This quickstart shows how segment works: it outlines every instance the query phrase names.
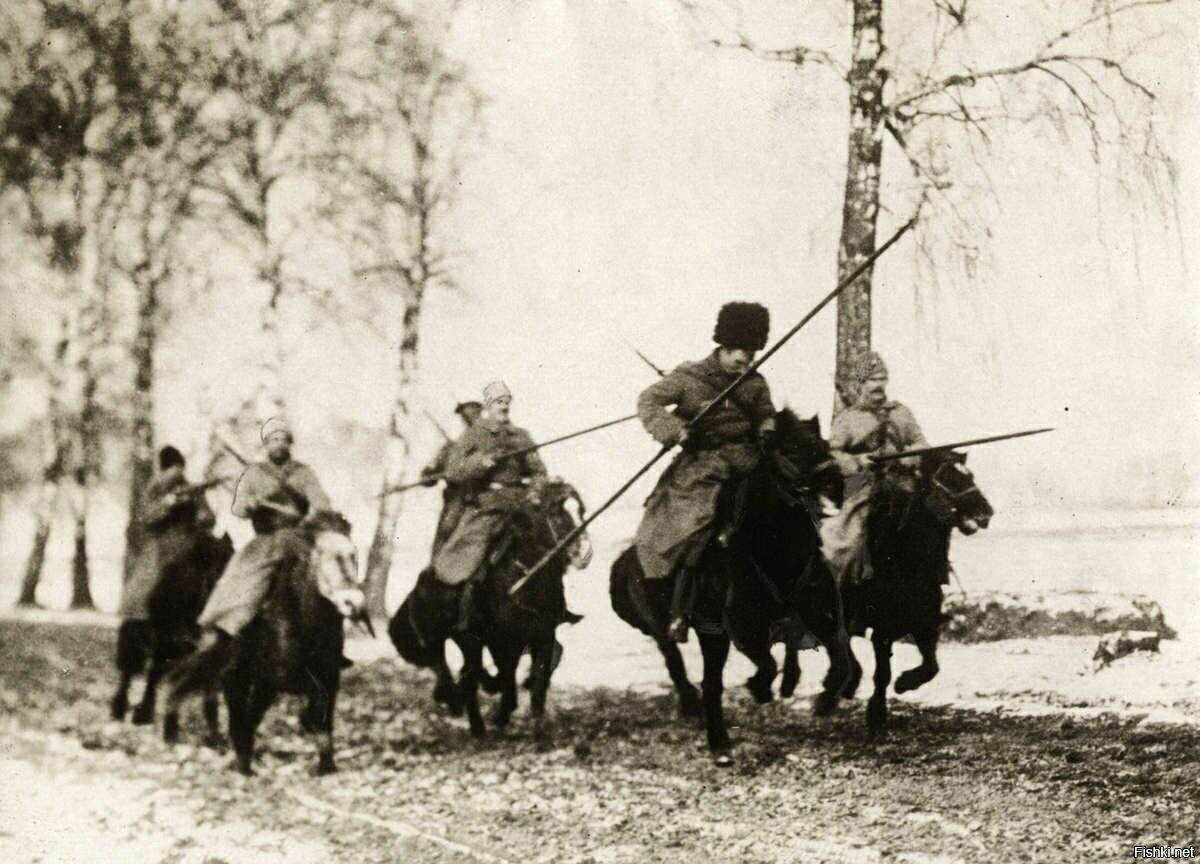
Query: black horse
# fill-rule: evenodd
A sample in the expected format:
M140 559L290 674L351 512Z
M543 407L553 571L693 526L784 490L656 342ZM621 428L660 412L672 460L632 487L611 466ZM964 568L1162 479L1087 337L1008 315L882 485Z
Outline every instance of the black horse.
M944 451L925 455L916 474L900 469L884 470L876 479L866 526L869 573L841 587L848 626L853 635L864 635L869 627L876 661L873 693L867 705L867 725L874 734L884 730L887 718L886 689L892 678L891 655L894 641L911 635L922 657L920 665L901 674L895 682L896 693L911 691L931 680L938 672L936 650L942 621L943 586L948 582L950 537L955 526L967 536L987 527L994 512L965 465L966 454ZM852 676L848 692L856 690L863 670L852 656Z
M132 722L139 725L150 724L154 719L157 684L172 663L194 651L200 635L196 621L218 578L235 550L227 534L217 538L204 530L197 534L192 551L167 567L147 600L148 618L126 620L121 623L117 636L116 663L120 677L117 689L110 703L111 715L114 720L123 720L128 708L128 691L133 677L145 673L144 695L132 713ZM204 706L210 741L218 740L216 694L206 694Z
M817 491L840 500L841 484L815 418L803 422L786 408L776 416L776 446L744 480L721 492L717 517L736 526L728 549L712 541L703 553L697 569L700 587L692 618L705 662L700 694L690 682L679 649L666 635L672 591L670 580L645 581L633 547L620 555L611 570L610 592L613 608L624 621L655 639L680 698L680 711L687 717L703 713L710 752L718 764L730 764L732 747L725 724L722 705L722 677L731 642L750 658L758 670L746 683L757 702L769 701L777 668L769 650L778 626L799 623L825 647L831 663L813 712L822 715L832 712L849 677L850 659L847 635L833 578L819 552L820 542L809 503ZM786 685L793 688L799 676L798 665Z
M456 710L466 709L472 735L481 736L486 732L478 701L478 689L488 678L483 667L483 648L487 649L498 670L487 688L501 694L491 722L498 728L505 728L518 704L516 670L522 654L529 651L532 662L529 685L532 716L542 718L556 653L555 631L566 615L563 581L567 566L586 567L592 554L588 536L582 534L512 595L508 590L584 518L585 507L577 491L565 482L554 480L541 484L537 498L515 508L494 541L485 565L487 570L475 594L473 611L467 632L456 631L459 587L442 585L430 570L423 571L416 585L389 622L389 635L400 656L412 664L435 669L439 675L434 697ZM447 639L453 639L463 654L464 664L455 683L442 652Z
M252 775L253 741L258 724L278 693L294 693L307 698L300 720L302 729L317 736L318 760L315 773L326 774L335 770L332 739L334 706L339 687L344 643L343 622L344 617L370 628L358 571L356 550L350 539L350 525L339 513L319 512L308 517L300 527L281 530L278 540L284 545L285 555L275 572L259 613L226 650L203 650L182 661L171 675L164 720L163 739L172 744L178 736L178 707L182 698L217 681L223 686L229 715L229 728L239 773Z

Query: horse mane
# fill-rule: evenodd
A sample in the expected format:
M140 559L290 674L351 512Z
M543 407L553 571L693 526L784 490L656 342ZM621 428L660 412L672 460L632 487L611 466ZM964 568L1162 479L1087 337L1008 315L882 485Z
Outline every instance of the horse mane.
M819 418L815 415L809 419L801 419L791 407L786 405L776 413L776 433L787 436L796 436L808 433L815 430L818 437L822 437Z

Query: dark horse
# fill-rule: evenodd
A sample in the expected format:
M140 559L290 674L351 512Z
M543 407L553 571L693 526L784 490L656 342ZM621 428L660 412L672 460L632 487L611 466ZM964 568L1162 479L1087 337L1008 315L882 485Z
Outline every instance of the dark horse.
M225 650L202 650L183 661L171 674L164 720L164 739L172 744L178 735L178 703L185 696L219 681L224 690L238 772L252 775L253 740L259 723L278 693L294 693L307 698L301 717L302 729L317 736L318 760L315 773L326 774L335 770L332 739L334 706L339 687L344 641L343 618L369 626L358 570L356 549L350 539L350 524L339 514L320 511L307 518L301 526L280 531L277 540L284 545L285 554L274 574L258 615Z
M704 661L701 693L690 683L679 648L666 637L672 589L671 580L645 581L633 547L621 554L611 569L610 591L613 608L623 620L655 639L680 698L680 711L688 717L703 713L710 751L718 764L730 764L732 747L725 724L722 705L722 677L731 642L754 663L758 671L745 683L758 702L769 702L777 666L770 652L774 624L799 622L825 646L831 664L813 708L820 716L832 712L848 679L850 656L838 593L832 577L819 551L820 541L809 507L816 490L840 499L841 485L816 419L802 421L786 408L777 415L776 446L745 479L721 492L717 519L737 526L728 549L711 541L697 566L700 588L693 612L693 625L698 635ZM796 665L787 686L794 687L799 675Z
M441 584L428 569L389 622L389 635L400 656L412 664L437 669L438 679L434 697L456 709L466 707L472 736L483 736L485 727L479 706L478 690L485 678L482 653L486 647L498 669L493 686L501 695L491 720L498 729L506 726L518 704L516 670L522 654L528 649L532 662L529 685L532 716L542 718L555 658L555 630L564 619L563 577L568 566L587 567L592 551L586 534L582 534L513 595L508 590L584 518L585 508L577 491L564 481L552 480L541 485L537 501L529 501L515 508L494 541L484 566L488 568L475 594L472 618L466 632L456 631L458 587ZM462 652L464 662L457 684L451 676L442 649L447 639L453 639Z
M140 725L153 723L157 684L170 665L195 650L200 634L196 621L218 578L233 554L233 545L226 533L218 538L205 531L199 531L190 553L168 566L147 600L148 618L126 620L121 623L117 636L116 663L121 678L110 705L113 719L122 720L128 708L128 692L132 679L139 674L145 674L145 689L141 700L132 713L132 722ZM210 740L217 740L217 701L214 693L205 695L205 712Z
M870 576L841 586L847 623L853 635L863 635L869 627L875 656L874 691L867 705L867 724L872 733L883 731L887 720L886 689L891 679L891 655L893 642L911 634L922 658L920 665L901 674L894 685L897 694L912 690L930 681L938 672L936 652L942 618L943 585L948 583L950 538L954 527L969 535L987 526L994 512L965 465L966 454L946 451L924 455L916 476L895 469L883 471L876 479L866 526ZM848 692L856 690L863 670L852 656L852 677Z

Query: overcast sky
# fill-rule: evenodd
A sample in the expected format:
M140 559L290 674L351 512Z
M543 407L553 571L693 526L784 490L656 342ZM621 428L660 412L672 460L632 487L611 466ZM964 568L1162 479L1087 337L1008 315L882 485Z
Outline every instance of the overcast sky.
M703 44L703 27L669 0L601 3L466 1L452 40L488 98L486 136L464 174L454 226L463 292L430 296L425 310L421 362L427 392L445 424L454 398L473 396L490 378L505 378L516 393L514 418L541 438L631 411L637 394L653 377L624 344L633 343L664 367L706 354L716 310L729 299L757 300L770 306L777 336L834 285L846 143L845 96L834 78ZM892 369L892 395L910 405L933 442L1051 424L1060 430L1049 436L977 450L971 457L982 482L1010 506L1051 506L1156 493L1159 504L1198 499L1194 461L1199 420L1196 260L1189 275L1180 251L1199 248L1195 23L1186 18L1187 45L1156 54L1146 72L1162 94L1163 136L1180 165L1179 227L1131 212L1096 175L1084 145L1036 137L1020 126L998 132L989 162L998 197L988 205L988 264L978 279L919 285L912 242L899 245L877 268L874 339ZM297 311L291 329L296 353L287 373L296 422L312 461L337 461L336 442L305 441L331 414L382 426L390 391L390 351L373 336L313 332ZM161 400L166 438L186 438L193 432L197 394L205 382L219 393L234 394L246 357L240 336L254 325L253 293L231 286L175 323L163 360L168 387ZM834 316L831 307L763 369L779 401L827 421L832 399ZM654 451L643 431L634 425L547 452L551 467L576 481L596 501ZM895 190L907 183L907 167L889 150L884 187ZM782 16L775 31L767 19L751 21L756 33L794 33L802 24ZM828 11L812 25L836 36L841 23ZM879 236L890 234L905 214L883 214Z

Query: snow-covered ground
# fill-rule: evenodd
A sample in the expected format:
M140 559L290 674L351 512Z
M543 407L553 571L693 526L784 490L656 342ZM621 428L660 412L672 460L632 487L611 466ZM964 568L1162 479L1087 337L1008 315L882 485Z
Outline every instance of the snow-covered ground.
M904 699L1026 711L1065 710L1147 713L1156 719L1200 722L1200 511L1166 509L1147 511L1082 511L1001 513L988 532L954 539L952 554L959 581L950 590L1050 591L1079 589L1145 594L1158 601L1180 638L1163 643L1160 655L1131 656L1095 674L1091 669L1096 637L1059 637L975 645L944 645L940 651L942 673L932 683ZM607 592L607 567L635 527L638 511L633 501L602 521L593 534L597 554L589 570L569 576L568 595L571 606L587 616L580 625L559 631L567 654L555 680L581 686L656 688L666 685L665 673L652 642L624 625L610 610ZM414 508L404 521L416 525L413 542L401 542L399 566L389 596L397 604L427 555L427 534L419 530L430 514ZM16 596L22 558L28 534L9 522L1 535L5 555L0 559L0 604ZM68 548L53 546L41 598L48 606L65 606L69 595ZM118 558L96 554L93 592L102 610L116 607ZM801 696L814 692L826 667L823 653L803 651ZM896 647L894 664L897 671L917 663L916 649L903 644ZM867 672L861 694L867 693L872 666L868 643L855 639L855 649ZM731 686L750 673L744 658L732 659L726 679ZM354 651L363 658L390 654L390 645L355 645ZM694 641L684 649L694 679L700 674L699 653Z

